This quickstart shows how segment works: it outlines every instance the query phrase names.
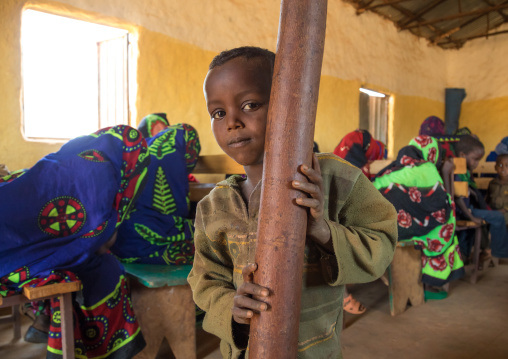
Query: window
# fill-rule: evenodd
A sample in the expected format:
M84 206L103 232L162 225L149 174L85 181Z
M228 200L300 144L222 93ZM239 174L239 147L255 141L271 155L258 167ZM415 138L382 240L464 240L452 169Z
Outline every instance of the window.
M389 99L389 95L367 89L360 88L360 115L359 128L362 129L368 130L374 138L384 143L388 148L388 121Z
M67 139L90 133L107 126L129 123L128 92L128 31L31 10L25 10L22 19L22 39L23 115L23 130L25 138L34 139Z

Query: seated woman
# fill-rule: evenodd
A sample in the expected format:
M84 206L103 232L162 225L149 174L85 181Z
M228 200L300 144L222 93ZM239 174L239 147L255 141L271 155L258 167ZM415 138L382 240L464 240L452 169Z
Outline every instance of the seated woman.
M342 139L334 150L334 154L346 160L355 166L361 169L366 176L370 179L372 179L369 166L371 162L382 159L386 157L385 146L382 142L375 140L367 130L356 130L349 133Z
M82 281L82 291L74 297L75 347L81 358L133 357L143 348L145 344L132 308L126 281L121 264L105 250L114 236L118 226L128 214L139 189L143 184L148 160L146 142L138 131L128 126L117 126L101 130L93 134L76 138L63 145L58 152L47 155L28 170L16 172L0 179L0 211L1 215L0 230L0 295L9 296L22 291L25 286L36 287L51 283L66 282L78 279ZM59 357L62 353L59 315L59 301L51 298L51 310L48 345L48 358Z
M439 171L443 171L443 177L449 178L454 164L450 161L442 161L444 151L440 149L437 140L428 136L419 136L410 141L409 146L400 149L397 159L381 171L372 183L394 206L398 212L398 227L399 241L414 241L422 251L422 282L431 286L441 286L452 280L460 278L464 273L463 264L460 254L457 237L455 235L455 217L453 211L453 205L451 196L445 189L444 182Z
M194 253L193 235L194 231L193 223L190 217L189 187L188 174L195 168L200 150L200 144L197 132L193 127L187 124L179 124L169 127L148 139L150 158L147 176L147 184L137 200L133 211L118 229L118 237L111 250L122 262L171 265L192 264Z

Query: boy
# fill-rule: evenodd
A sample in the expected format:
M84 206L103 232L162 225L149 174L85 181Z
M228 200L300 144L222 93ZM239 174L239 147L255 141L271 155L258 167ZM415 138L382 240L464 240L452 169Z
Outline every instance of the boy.
M196 250L193 267L188 279L193 290L195 303L206 312L203 328L221 338L221 351L224 358L243 358L248 356L249 324L253 316L268 309L265 303L253 299L252 295L267 297L269 290L252 282L252 274L256 269L254 262L268 106L275 54L267 50L250 47L243 47L220 53L211 63L204 84L204 93L215 139L225 153L244 166L248 178L232 177L219 183L215 189L198 204L195 226L195 242ZM313 157L312 169L302 165L300 169L309 181L293 181L291 186L308 194L308 198L298 200L297 204L309 208L298 346L299 358L341 358L339 335L342 327L342 311L344 284L348 283L373 281L381 276L392 259L397 238L396 214L392 205L381 196L359 169L331 154L320 154Z
M466 159L467 167L467 171L466 175L459 175L459 178L468 182L470 194L468 198L462 197L455 197L458 210L465 218L480 224L484 220L490 225L491 249L492 256L504 258L508 257L508 233L505 220L503 215L500 211L487 209L486 203L482 195L477 189L477 187L472 177L472 172L478 165L484 154L484 146L478 139L470 135L465 135L455 145L455 152L458 157L462 157ZM464 244L462 236L459 240L461 243L461 250L465 247L464 254L469 252L468 244Z
M492 209L498 210L503 213L506 222L508 225L508 154L501 154L496 158L496 162L495 169L498 174L498 177L493 179L489 184L488 193L488 202Z

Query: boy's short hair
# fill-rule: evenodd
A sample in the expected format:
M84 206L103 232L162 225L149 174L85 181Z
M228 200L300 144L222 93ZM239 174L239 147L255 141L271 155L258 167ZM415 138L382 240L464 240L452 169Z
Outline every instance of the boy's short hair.
M475 150L475 149L480 148L484 151L484 146L482 142L478 139L475 137L471 135L464 135L466 136L461 136L459 141L454 145L456 155L459 155L461 153L468 154Z
M496 164L500 163L500 161L504 159L508 159L508 154L499 154L496 158Z
M257 47L245 46L223 51L219 55L215 56L209 66L209 70L222 65L231 60L235 58L242 57L248 60L253 58L260 59L263 63L267 65L270 70L270 77L273 75L275 58L275 54L269 50Z

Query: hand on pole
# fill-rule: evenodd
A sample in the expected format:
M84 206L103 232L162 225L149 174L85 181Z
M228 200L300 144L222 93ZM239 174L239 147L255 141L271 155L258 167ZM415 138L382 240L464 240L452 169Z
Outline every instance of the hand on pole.
M333 252L330 229L324 219L324 200L323 181L317 155L313 153L312 164L312 169L305 165L300 166L300 170L307 180L306 182L296 180L292 182L293 188L300 190L309 196L297 198L296 203L301 206L309 208L309 212L307 228L307 236L325 248L328 252Z
M257 264L248 264L243 268L242 273L244 282L237 290L234 300L232 312L234 321L240 324L250 324L250 320L255 315L253 314L268 310L268 305L265 303L252 298L253 295L261 298L269 296L269 290L256 284L252 283L253 275L257 268Z

